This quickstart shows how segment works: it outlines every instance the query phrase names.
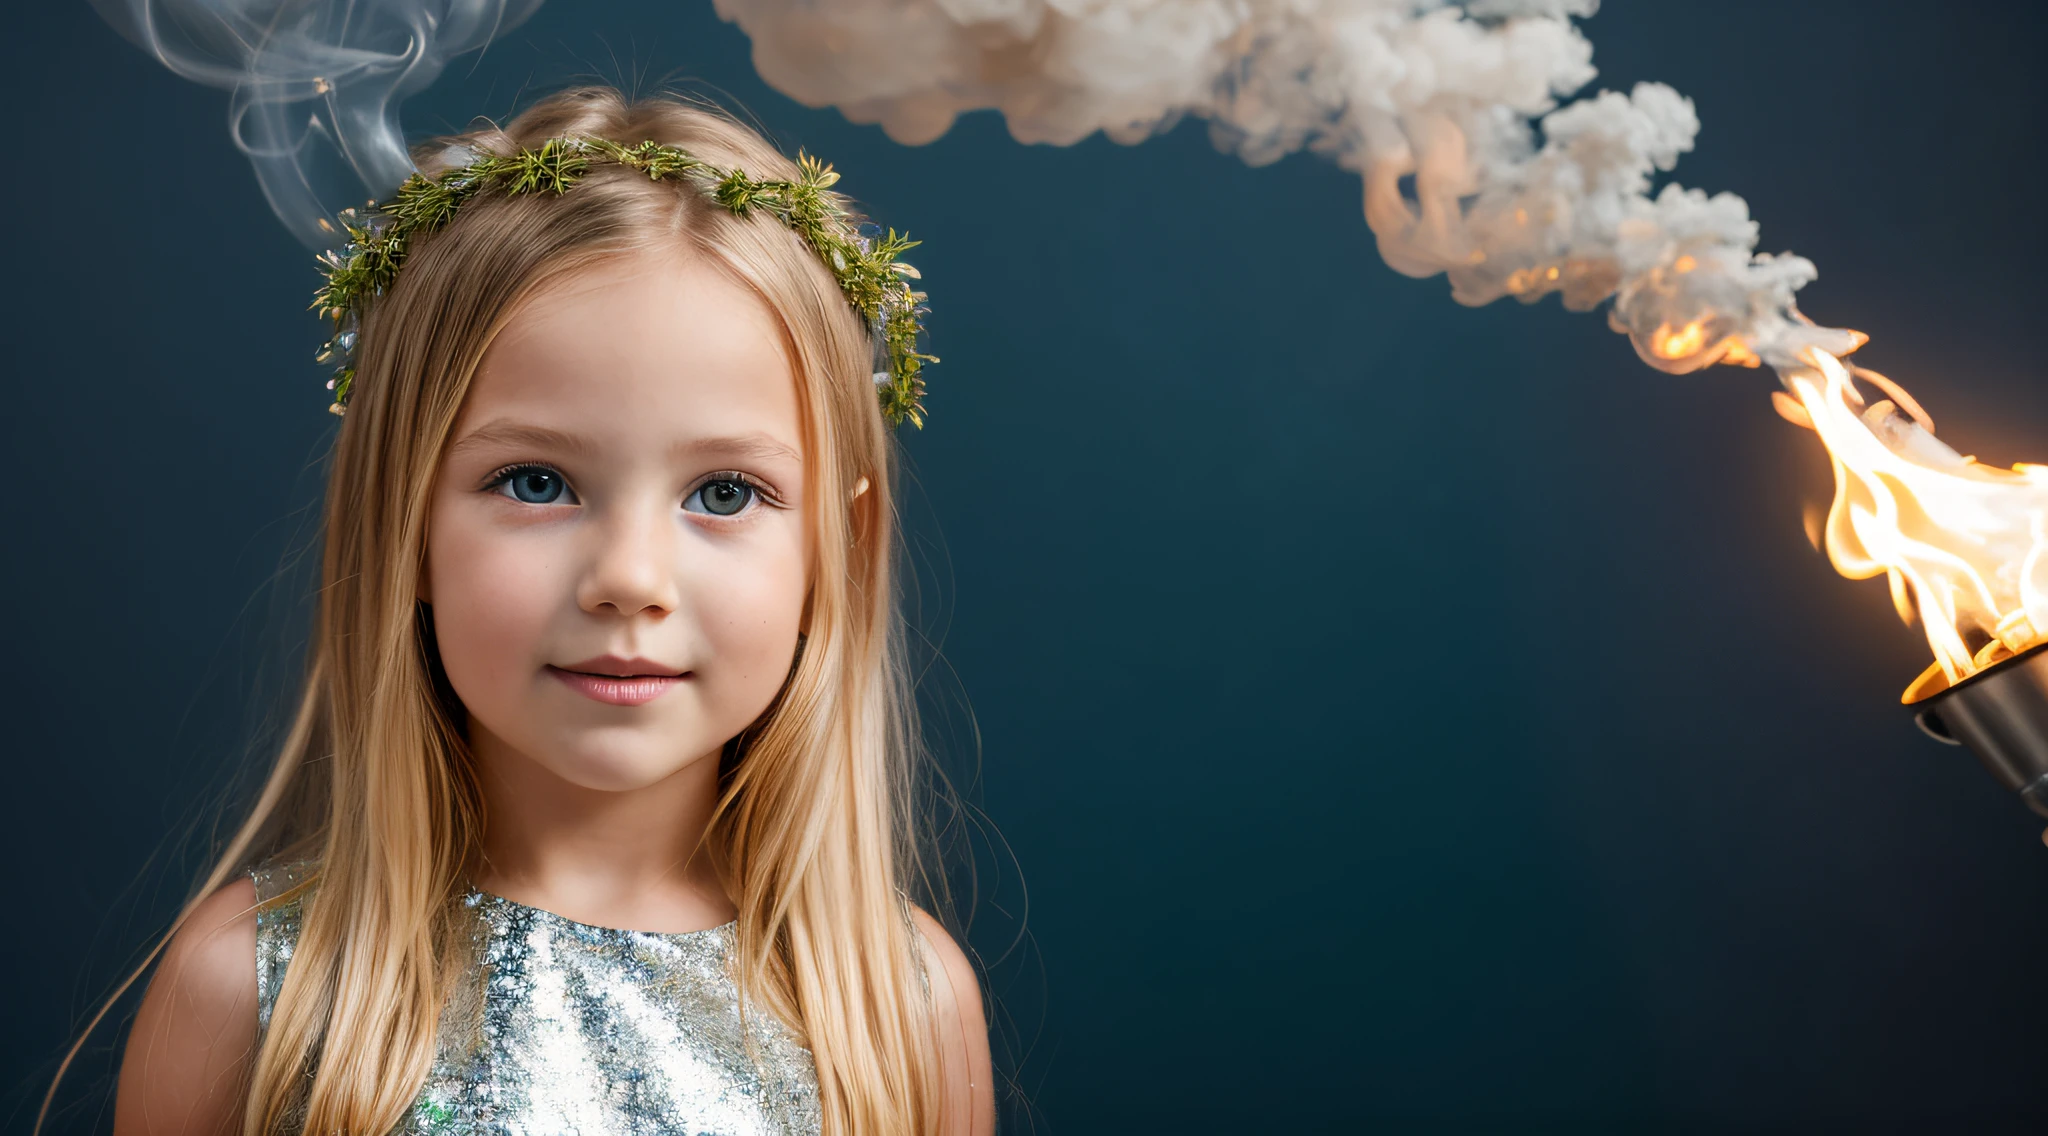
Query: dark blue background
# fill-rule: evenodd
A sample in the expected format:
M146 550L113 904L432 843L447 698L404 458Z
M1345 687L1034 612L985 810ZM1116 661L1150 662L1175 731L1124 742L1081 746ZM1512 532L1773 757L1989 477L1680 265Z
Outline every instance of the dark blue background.
M407 110L413 133L446 130L572 79L702 78L757 113L783 144L824 154L883 219L922 238L936 352L930 428L907 439L923 495L913 512L931 630L945 641L954 762L982 739L980 798L1029 885L1028 943L1005 954L1023 899L1008 866L972 937L991 957L1030 1121L1046 1131L2038 1131L2048 1053L2048 856L2031 817L1964 754L1923 740L1896 703L1927 654L1875 582L1844 582L1806 544L1799 517L1829 489L1817 442L1770 413L1767 374L1727 369L1677 379L1645 369L1599 318L1506 304L1470 311L1378 262L1353 176L1303 155L1257 170L1213 152L1197 122L1140 146L1021 147L985 112L917 150L768 90L750 72L747 40L698 0L553 3L473 67L467 59ZM275 706L305 572L279 566L306 535L331 422L313 365L312 262L274 221L223 128L225 97L162 71L75 2L36 8L4 42L6 359L5 770L0 855L8 870L0 1114L18 1132L79 1017L176 906L207 816ZM2048 459L2048 401L2036 379L2044 297L2042 16L2018 4L1744 0L1701 6L1634 0L1588 22L1605 86L1662 78L1696 99L1706 129L1678 179L1748 197L1771 251L1791 247L1821 265L1806 311L1874 334L1862 360L1910 384L1954 443L1989 460ZM113 1034L100 1035L56 1128L101 1128Z

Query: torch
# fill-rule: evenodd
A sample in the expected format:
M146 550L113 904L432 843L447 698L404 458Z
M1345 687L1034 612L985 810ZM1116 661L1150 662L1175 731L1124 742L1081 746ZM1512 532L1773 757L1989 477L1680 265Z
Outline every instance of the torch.
M1901 695L1922 730L1943 743L1970 747L1989 771L2037 813L2048 818L2048 598L2048 466L2023 464L2001 469L1958 453L1936 438L1929 416L1896 382L1827 352L1810 348L1799 355L1800 365L1780 368L1783 390L1773 394L1781 416L1820 435L1834 467L1835 495L1826 520L1824 545L1837 571L1854 579L1886 575L1901 619L1922 625L1935 660Z

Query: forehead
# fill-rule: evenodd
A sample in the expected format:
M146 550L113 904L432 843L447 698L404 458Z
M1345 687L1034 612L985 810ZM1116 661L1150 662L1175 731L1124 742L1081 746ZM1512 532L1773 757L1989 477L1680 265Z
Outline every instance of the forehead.
M665 252L614 257L575 271L515 307L480 363L457 426L510 417L619 446L642 440L664 446L704 436L762 432L800 452L802 435L797 385L779 321L761 298L699 254Z

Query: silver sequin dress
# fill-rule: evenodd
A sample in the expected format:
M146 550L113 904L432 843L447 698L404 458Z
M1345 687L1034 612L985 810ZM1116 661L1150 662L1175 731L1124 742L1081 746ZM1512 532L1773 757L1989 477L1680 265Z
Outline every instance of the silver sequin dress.
M471 891L462 901L475 917L477 942L470 973L441 1017L438 1056L408 1118L395 1132L404 1136L446 1133L467 1136L729 1136L820 1131L814 1057L783 1024L761 1009L743 1015L728 967L734 925L687 933L654 933L594 927L493 895ZM258 895L258 1024L265 1030L300 930L302 897L278 899L301 882L296 866L271 866L252 872Z

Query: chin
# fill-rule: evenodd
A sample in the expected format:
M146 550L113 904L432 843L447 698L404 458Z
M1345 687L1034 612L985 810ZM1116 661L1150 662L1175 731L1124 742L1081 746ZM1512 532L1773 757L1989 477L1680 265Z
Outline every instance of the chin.
M595 791L627 792L645 788L669 777L699 760L716 760L716 753L686 756L675 747L658 747L642 743L629 745L588 745L569 747L552 755L541 763L561 779L579 787Z

